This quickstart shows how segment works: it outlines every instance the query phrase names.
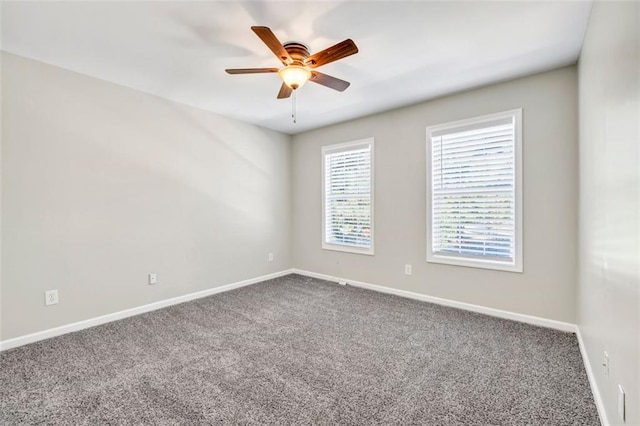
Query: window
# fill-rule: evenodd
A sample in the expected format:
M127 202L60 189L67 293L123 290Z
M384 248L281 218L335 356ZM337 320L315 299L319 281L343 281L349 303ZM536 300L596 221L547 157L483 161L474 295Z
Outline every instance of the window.
M510 111L431 127L427 128L427 192L427 262L522 272L522 109Z
M373 255L374 251L373 240L373 139L367 139L358 141L322 147L323 192L323 241L322 248L326 249Z

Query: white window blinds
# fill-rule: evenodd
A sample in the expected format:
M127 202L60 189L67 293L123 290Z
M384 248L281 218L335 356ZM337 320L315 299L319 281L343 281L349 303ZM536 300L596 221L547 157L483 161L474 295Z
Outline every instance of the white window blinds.
M324 206L323 229L324 238L323 248L372 254L373 250L372 177L372 140L323 147L323 167L324 181L323 202Z
M514 112L468 121L455 125L432 128L429 133L431 174L430 187L430 261L443 260L447 263L486 267L506 265L504 269L521 270L520 260L519 213L518 201L519 167L517 154L519 137L519 119Z

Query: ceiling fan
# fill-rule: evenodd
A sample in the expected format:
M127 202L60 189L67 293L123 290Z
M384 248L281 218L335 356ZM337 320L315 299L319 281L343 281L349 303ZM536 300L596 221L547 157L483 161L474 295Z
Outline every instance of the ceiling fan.
M269 27L261 26L252 26L251 28L256 34L278 58L284 66L280 68L260 68L226 69L227 74L278 73L283 82L277 97L281 99L290 97L293 91L301 87L309 81L343 92L351 83L314 70L319 67L359 52L353 40L348 39L326 49L311 55L307 46L299 42L293 42L281 43Z

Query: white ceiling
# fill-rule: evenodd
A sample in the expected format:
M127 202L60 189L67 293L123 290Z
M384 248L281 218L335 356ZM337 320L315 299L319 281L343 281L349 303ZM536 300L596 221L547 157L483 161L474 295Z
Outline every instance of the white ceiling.
M3 50L221 114L291 134L433 98L454 92L535 73L574 63L579 55L591 6L590 1L444 2L391 1L289 2L264 1L258 2L153 2L2 2L2 36ZM307 43L312 53L351 37L360 48L358 54L320 68L323 72L351 82L350 86L343 94L310 82L297 92L298 124L291 121L291 100L276 100L280 84L277 74L227 75L224 68L279 67L279 61L249 28L253 25L269 26L282 42L294 40Z

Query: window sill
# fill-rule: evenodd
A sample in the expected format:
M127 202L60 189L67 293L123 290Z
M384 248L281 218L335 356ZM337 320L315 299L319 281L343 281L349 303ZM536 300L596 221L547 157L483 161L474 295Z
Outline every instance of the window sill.
M433 254L429 254L427 257L427 262L432 263L466 267L485 269L519 273L523 273L523 269L522 264L509 264L497 261L493 261L481 259L474 259L449 256L445 256Z
M374 251L373 247L369 248L360 248L351 246L330 244L323 243L322 248L323 250L327 250L343 252L365 255L374 256Z

